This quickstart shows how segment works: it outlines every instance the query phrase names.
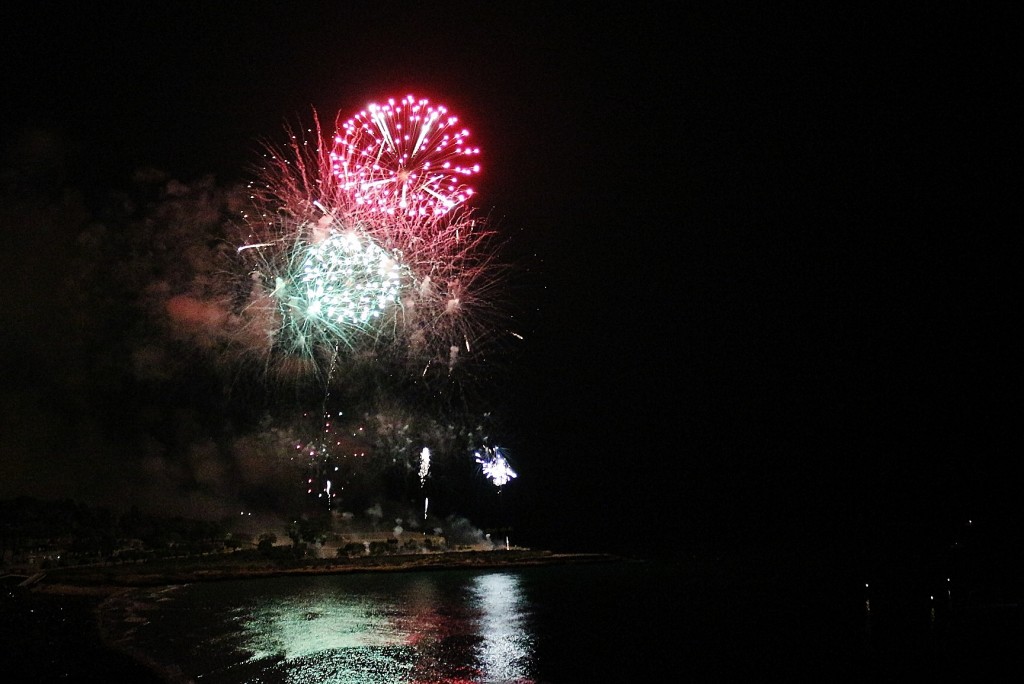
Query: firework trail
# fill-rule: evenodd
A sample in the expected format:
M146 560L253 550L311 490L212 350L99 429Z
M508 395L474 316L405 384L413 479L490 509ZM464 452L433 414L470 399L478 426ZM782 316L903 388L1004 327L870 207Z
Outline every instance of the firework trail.
M430 465L430 450L428 447L424 447L421 452L420 457L420 466L418 474L420 482L421 490L425 487L426 479L429 473ZM429 499L425 496L424 499L423 517L426 519L427 515Z
M429 447L424 447L421 452L420 457L420 467L418 473L421 487L425 486L425 482L428 475L429 474L431 453Z

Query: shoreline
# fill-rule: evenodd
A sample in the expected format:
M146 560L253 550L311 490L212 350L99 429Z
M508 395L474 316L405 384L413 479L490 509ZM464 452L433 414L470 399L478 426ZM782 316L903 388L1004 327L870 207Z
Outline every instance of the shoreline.
M114 566L83 566L42 571L27 579L30 585L22 588L32 593L102 597L126 588L185 584L197 582L260 579L282 576L473 569L507 568L562 564L617 562L629 559L606 553L558 553L544 550L512 549L514 550L454 551L325 559L303 559L284 561L272 561L250 557L236 559L230 556L212 560L160 561Z

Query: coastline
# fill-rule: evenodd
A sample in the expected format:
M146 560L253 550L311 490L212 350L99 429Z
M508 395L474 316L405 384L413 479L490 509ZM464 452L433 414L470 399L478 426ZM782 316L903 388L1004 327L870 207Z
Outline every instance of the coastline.
M98 682L127 681L139 684L162 684L179 680L107 639L99 622L99 606L134 588L211 581L257 579L277 576L504 568L544 565L624 561L628 559L604 553L562 553L517 549L513 550L466 551L332 559L305 559L287 564L258 563L250 559L222 559L212 563L170 563L163 561L112 567L63 568L33 575L29 586L20 586L28 576L4 576L0 641L10 655L8 665L10 671L31 673L30 681Z
M513 550L453 551L323 559L306 558L287 561L269 561L250 556L234 559L232 555L212 560L197 560L151 561L146 563L111 566L86 566L58 569L39 574L31 578L30 590L35 593L106 596L123 588L183 584L196 582L268 578L276 576L473 569L479 569L625 561L622 557L605 553L558 553L546 550L512 549Z

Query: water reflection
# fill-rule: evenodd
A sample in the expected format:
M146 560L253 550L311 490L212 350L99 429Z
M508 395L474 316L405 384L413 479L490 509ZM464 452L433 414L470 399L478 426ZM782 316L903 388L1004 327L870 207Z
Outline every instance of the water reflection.
M363 597L346 597L316 594L305 594L291 597L282 597L254 603L250 611L244 611L238 617L246 635L243 647L252 653L251 659L279 656L286 660L296 660L324 650L385 646L401 643L388 625L387 606L380 598L368 601Z
M472 587L482 610L478 625L482 640L477 650L478 659L485 681L527 681L533 652L533 640L526 629L527 603L522 594L519 576L501 573L477 576Z
M339 578L319 578L300 591L254 598L232 615L241 657L228 667L202 675L203 681L246 681L303 683L322 682L370 683L397 682L441 682L473 684L504 682L532 683L535 637L531 632L529 603L517 574L497 572L454 576L446 573L418 573L392 585L393 592L386 593Z

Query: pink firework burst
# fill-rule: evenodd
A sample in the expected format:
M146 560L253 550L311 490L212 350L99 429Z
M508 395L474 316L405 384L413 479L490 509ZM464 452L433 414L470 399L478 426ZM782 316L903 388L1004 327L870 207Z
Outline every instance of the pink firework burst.
M333 172L342 190L368 210L386 215L402 215L420 220L441 217L470 198L474 191L467 183L469 177L479 172L479 149L466 143L469 133L445 107L410 95L398 101L390 98L385 105L373 104L338 126L330 158Z

